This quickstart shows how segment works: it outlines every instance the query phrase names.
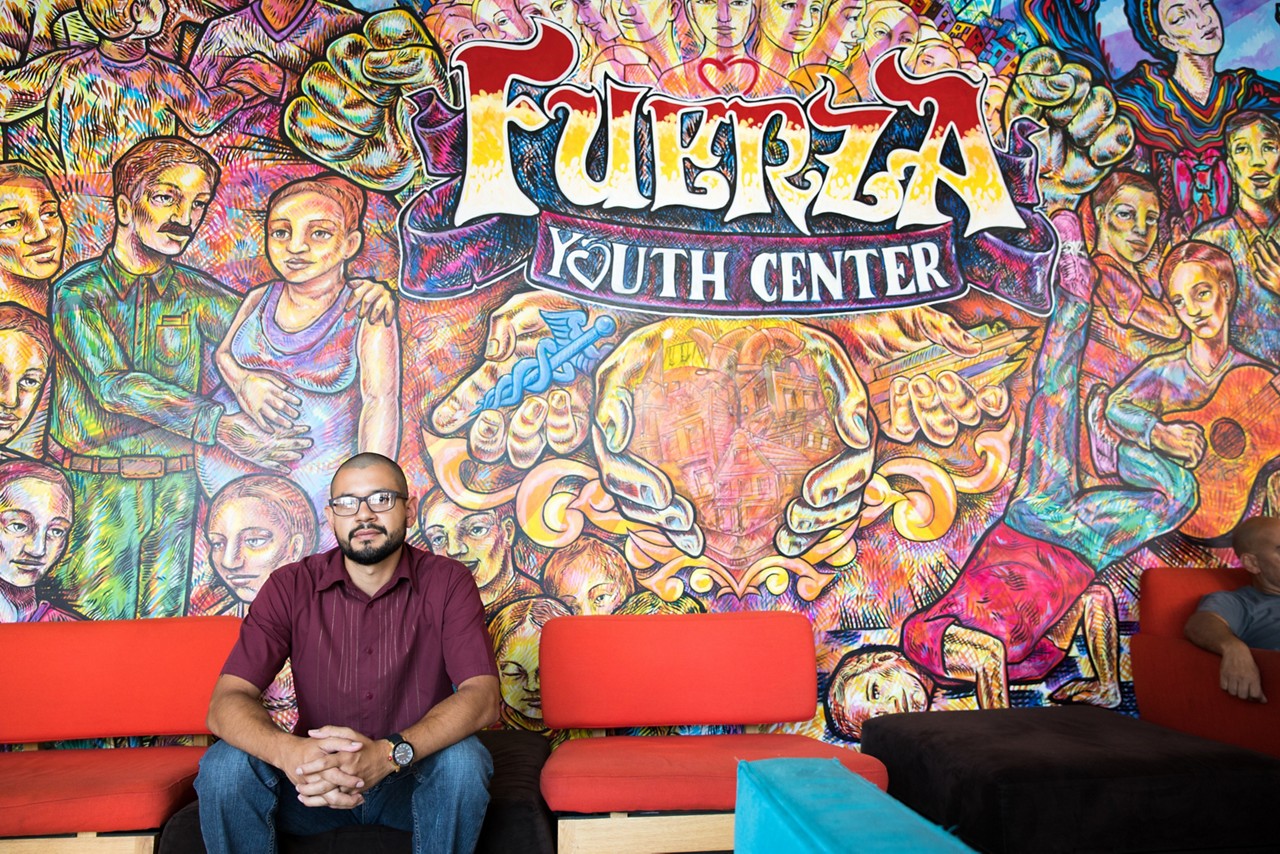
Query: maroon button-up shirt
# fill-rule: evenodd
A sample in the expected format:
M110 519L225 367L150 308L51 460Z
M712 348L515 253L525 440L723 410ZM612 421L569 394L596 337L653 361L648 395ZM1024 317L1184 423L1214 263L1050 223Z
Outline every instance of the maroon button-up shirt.
M287 658L291 658L299 708L298 733L326 725L347 726L375 740L407 728L453 692L453 687L476 675L498 675L480 598L472 576L460 562L406 546L393 578L371 598L350 582L339 548L281 567L270 575L252 604L223 672L242 678L265 690Z

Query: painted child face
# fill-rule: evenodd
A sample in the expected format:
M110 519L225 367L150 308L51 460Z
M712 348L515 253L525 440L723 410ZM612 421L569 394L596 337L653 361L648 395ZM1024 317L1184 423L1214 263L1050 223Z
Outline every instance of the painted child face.
M33 587L61 558L65 551L72 518L72 498L61 487L40 478L24 477L10 482L0 492L0 578L16 587Z
M22 429L39 399L40 392L48 372L49 355L35 339L24 331L11 330L0 330L0 444L7 443Z
M903 712L928 710L929 692L914 669L898 652L881 652L875 654L874 664L846 679L838 672L832 676L833 682L829 692L829 701L833 715L843 721L851 732L860 733L862 724L868 719L878 716Z
M627 596L627 588L609 575L605 568L593 562L583 561L559 574L548 592L560 600L572 614L590 615L613 613Z
M252 602L271 573L278 568L301 558L302 535L290 535L279 508L263 499L255 497L244 497L221 502L210 517L206 529L210 560L217 575L233 596L243 603Z
M870 15L866 24L866 34L863 41L863 46L868 63L872 64L891 49L900 47L909 48L914 45L919 29L918 20L905 8L890 7L880 9Z
M317 192L305 191L287 197L277 202L267 214L267 254L273 268L285 281L296 284L311 281L332 271L354 256L360 247L361 237L359 231L347 231L342 211L335 201Z
M1135 264L1144 260L1151 252L1157 236L1159 215L1159 201L1154 193L1136 186L1126 186L1117 191L1102 211L1100 225L1107 246L1122 259Z
M44 280L51 278L60 268L64 244L65 225L59 210L57 197L40 181L27 178L16 178L0 186L0 270L25 279Z
M541 720L543 716L541 703L539 662L538 653L540 632L534 622L526 621L503 641L496 654L502 698L507 705L529 718Z
M1196 338L1212 339L1222 332L1228 315L1229 305L1228 291L1219 280L1217 273L1212 268L1197 262L1189 261L1178 265L1169 278L1169 298L1180 320Z

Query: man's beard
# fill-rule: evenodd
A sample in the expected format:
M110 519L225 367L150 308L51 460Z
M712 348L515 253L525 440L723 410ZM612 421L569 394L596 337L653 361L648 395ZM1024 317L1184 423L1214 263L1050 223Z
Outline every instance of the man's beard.
M359 527L351 531L346 541L339 539L339 547L345 556L355 562L362 565L374 565L389 557L401 548L405 540L405 529L403 528L393 533L380 526L370 524ZM380 546L367 545L359 548L352 546L351 539L355 534L363 530L373 530L383 533L386 541Z

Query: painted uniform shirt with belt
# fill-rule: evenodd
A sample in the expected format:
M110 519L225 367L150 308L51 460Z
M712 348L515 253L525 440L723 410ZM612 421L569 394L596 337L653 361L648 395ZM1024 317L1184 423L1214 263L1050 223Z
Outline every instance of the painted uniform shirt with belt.
M228 329L238 303L237 296L200 272L175 264L147 277L126 272L108 252L104 257L83 262L54 284L51 309L58 354L50 428L51 438L72 453L109 457L139 454L173 456L192 453L194 443L212 445L223 407L197 394L206 378L212 374L211 354Z

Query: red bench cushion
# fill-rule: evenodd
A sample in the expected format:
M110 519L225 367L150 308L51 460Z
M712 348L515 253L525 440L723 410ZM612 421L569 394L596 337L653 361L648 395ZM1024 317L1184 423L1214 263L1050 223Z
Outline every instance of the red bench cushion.
M558 617L547 622L540 638L540 674L544 721L553 728L607 728L636 726L769 724L786 721L807 721L813 716L817 697L815 647L812 627L804 615L777 611L679 615L602 615Z
M573 739L555 749L542 771L541 788L548 805L555 811L589 813L620 811L732 811L736 801L737 762L769 758L837 758L847 769L886 789L888 772L880 761L853 750L834 746L801 735L767 733L763 734L692 736L615 736Z
M0 753L0 837L48 835L77 832L106 832L155 829L183 805L195 798L193 783L204 748L196 747L134 748L32 751Z
M1140 579L1139 630L1145 634L1182 638L1185 622L1197 608L1202 597L1213 592L1237 589L1251 584L1251 575L1241 567L1155 567L1146 570Z

